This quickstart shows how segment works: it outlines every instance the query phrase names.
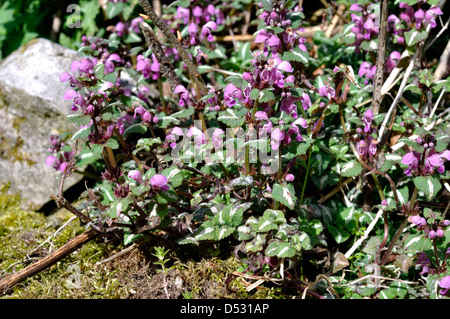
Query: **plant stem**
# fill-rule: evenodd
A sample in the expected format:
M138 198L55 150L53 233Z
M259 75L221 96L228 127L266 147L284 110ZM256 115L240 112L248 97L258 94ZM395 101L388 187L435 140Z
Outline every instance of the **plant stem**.
M400 226L397 230L386 252L380 262L380 266L383 266L386 262L394 247L395 243L396 243L407 224L408 223L408 219L410 212L413 208L414 207L418 192L418 188L415 188L412 196L410 202L409 208L407 212L406 213L407 215L404 220Z
M306 171L304 180L301 195L299 205L302 205L304 194L305 191L308 178L311 167L311 157L312 149L310 148L308 152L308 158Z

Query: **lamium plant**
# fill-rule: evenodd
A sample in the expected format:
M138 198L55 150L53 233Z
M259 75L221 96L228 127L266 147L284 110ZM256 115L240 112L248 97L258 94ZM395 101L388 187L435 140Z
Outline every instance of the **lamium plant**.
M424 59L430 46L429 30L443 28L439 0L388 1L386 15L380 14L383 1L338 1L328 9L347 8L339 16L345 22L335 35L319 30L310 38L304 37L308 19L297 1L284 0L252 2L245 0L215 2L178 0L163 8L163 14L156 13L147 0L140 0L137 7L133 1L109 2L108 6L116 15L132 6L135 14L110 26L103 36L83 36L79 50L81 57L59 78L69 86L62 99L72 101L71 114L66 118L80 128L75 134L52 136L47 164L61 172L61 182L72 171L97 176L97 185L86 192L77 211L91 227L107 238L117 236L127 245L143 237L152 237L176 245L227 247L242 264L243 273L295 283L299 290L308 292L305 282L314 281L321 272L336 293L311 289L312 296L352 298L357 297L388 298L448 298L449 195L450 130L448 106L449 79L434 79L431 68ZM386 31L385 60L377 63L377 44L381 30ZM380 108L371 105L378 73L382 79ZM252 33L251 44L233 37L240 28ZM250 12L253 20L246 22L238 10ZM315 264L319 272L308 272L308 265ZM424 290L416 285L423 279L426 283Z

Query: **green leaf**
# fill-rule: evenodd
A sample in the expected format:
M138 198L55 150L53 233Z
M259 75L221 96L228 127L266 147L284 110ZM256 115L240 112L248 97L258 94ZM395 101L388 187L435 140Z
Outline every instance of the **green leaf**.
M138 134L143 134L147 132L148 127L145 125L141 123L137 123L131 125L126 128L123 135L125 138L129 136L131 134L137 133Z
M414 28L412 28L412 29L404 33L406 45L410 47L413 46L424 40L428 37L428 34L426 30L423 30L421 31Z
M217 238L216 233L216 229L213 224L211 220L207 220L200 226L194 236L196 240L216 240Z
M194 107L190 107L185 109L184 109L175 113L171 114L171 116L177 119L182 119L189 118L195 113L195 109Z
M406 240L403 249L409 254L415 254L418 252L424 252L432 248L433 245L430 239L419 234L414 234L416 235L409 235Z
M276 241L272 241L267 247L264 252L266 256L270 256L273 257L275 256L279 258L291 258L295 256L296 252L296 251L292 246L292 244L284 242Z
M225 83L231 83L235 85L237 87L242 89L246 87L248 83L243 78L241 75L234 75L230 76L225 79Z
M296 206L295 205L297 198L295 195L295 190L293 185L292 184L284 185L278 184L274 184L272 193L271 194L273 199L277 200L278 201L289 208L292 209Z
M435 177L431 176L418 176L420 177L415 177L413 180L415 185L418 189L420 191L424 192L426 197L430 200L435 197L442 187L439 179Z
M106 142L105 146L110 147L112 149L117 149L119 148L119 144L116 138L112 137Z
M264 245L266 241L266 234L259 234L255 236L255 237L252 241L246 244L245 249L248 252L257 252L262 250Z
M122 12L124 5L124 4L125 3L121 2L116 3L110 2L107 3L107 8L106 12L109 19L111 19L113 18Z
M141 151L145 151L149 152L153 145L155 145L162 144L161 140L158 136L158 138L142 138L138 140L135 150L133 150L133 155L135 155L139 152Z
M178 197L176 193L173 189L169 189L165 191L161 190L156 194L156 200L161 204L167 204L170 202L176 202L178 199Z
M298 47L294 49L295 50L285 52L283 53L282 60L287 61L293 61L300 62L304 64L308 64L309 60L309 56L308 52L301 51Z
M341 165L343 164L338 164L337 167L337 173L344 177L353 177L357 176L361 173L362 169L362 165L358 162L354 160Z
M85 127L79 130L73 135L71 139L74 141L74 140L79 139L85 138L89 136L89 135L93 130L93 126L87 126L89 127Z
M219 241L229 236L234 232L236 228L235 227L231 227L226 225L222 225L216 232L217 232L217 239L215 239Z
M244 115L248 112L248 110L244 108L237 110L232 108L228 108L224 111L219 112L219 115L218 120L222 122L228 126L228 127L233 128L241 126L244 124L245 119Z
M71 122L75 124L80 126L83 125L83 126L88 125L91 121L92 117L88 115L78 114L69 114L68 116L67 114L67 119Z

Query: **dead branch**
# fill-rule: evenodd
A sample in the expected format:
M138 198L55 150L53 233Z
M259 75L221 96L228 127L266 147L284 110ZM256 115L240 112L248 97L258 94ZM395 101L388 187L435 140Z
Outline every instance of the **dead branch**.
M83 245L94 238L98 234L92 229L90 229L72 239L67 243L57 250L33 264L23 269L18 272L4 278L0 282L0 294L4 294L10 289L18 283L50 267L62 259L69 255Z

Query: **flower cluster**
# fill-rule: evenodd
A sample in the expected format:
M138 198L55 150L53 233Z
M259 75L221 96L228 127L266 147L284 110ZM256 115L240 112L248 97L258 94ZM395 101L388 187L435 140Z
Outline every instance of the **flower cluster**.
M404 2L400 2L399 7L404 10L397 16L393 14L390 15L387 20L388 24L388 30L392 32L394 36L393 41L399 44L405 44L405 40L404 33L409 30L413 28L417 30L426 29L429 25L432 29L436 27L436 17L443 14L442 10L436 6L431 6L428 10L424 10L420 7L418 10L414 10L414 8L408 4Z
M419 145L423 146L424 152L419 152L414 150L405 154L402 159L401 163L408 166L404 172L405 175L410 176L412 175L417 176L431 175L436 172L440 173L444 173L445 169L444 164L445 160L450 161L450 150L446 150L440 153L436 152L433 135L430 135L425 138L420 137L415 140Z
M379 16L373 13L373 8L374 4L367 4L362 6L357 3L353 3L349 9L351 13L351 20L354 25L350 31L355 34L355 40L354 45L356 48L356 53L360 53L360 45L365 41L369 41L377 37L379 32Z
M49 154L46 159L46 165L52 167L56 170L61 172L61 173L65 172L65 171L68 166L74 155L74 151L68 151L63 149L65 142L61 141L60 136L56 135L50 135L50 142L52 146L47 150Z
M269 48L273 54L281 53L294 50L294 49L298 48L302 51L306 52L307 50L305 45L306 39L301 37L298 33L298 31L304 31L300 24L294 23L289 17L287 8L285 7L285 3L281 1L273 1L270 9L266 9L262 4L260 5L263 9L261 14L259 16L269 28L266 28L259 31L255 39L255 43L263 43L265 46L263 50L264 55L269 55ZM270 27L280 28L275 33Z
M423 231L428 238L432 239L436 238L441 238L444 236L445 228L450 225L450 220L444 219L446 220L441 220L432 213L427 219L418 215L415 215L410 218L411 222L416 225L419 230Z
M119 21L116 25L109 28L107 29L110 31L116 34L120 37L124 37L129 34L135 32L133 33L140 34L139 23L143 21L143 17L138 17L133 19L129 22L125 22Z
M142 175L140 171L136 170L130 170L127 175L128 177L138 183L143 184L149 184L155 192L163 191L167 191L170 187L168 184L168 180L167 179L164 175L160 174L156 174L151 177L150 180L145 180Z

